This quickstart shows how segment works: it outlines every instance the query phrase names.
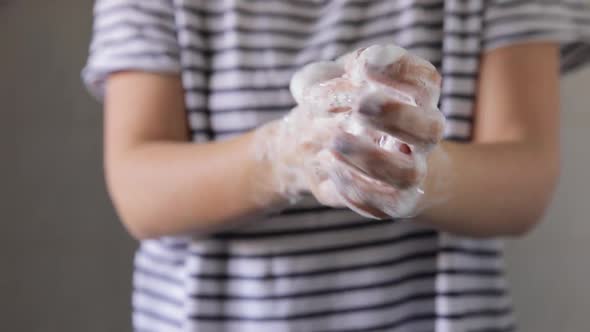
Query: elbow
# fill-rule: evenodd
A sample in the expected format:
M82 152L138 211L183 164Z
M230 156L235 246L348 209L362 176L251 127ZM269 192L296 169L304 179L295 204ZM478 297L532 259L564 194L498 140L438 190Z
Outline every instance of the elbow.
M540 224L551 202L561 171L559 162L556 162L551 165L545 165L545 170L539 174L539 179L535 182L539 185L531 187L531 193L530 198L532 204L529 205L518 219L514 218L507 235L518 238L526 236Z
M157 227L157 223L153 220L158 211L154 211L154 204L148 204L149 199L145 195L146 191L140 190L128 182L124 180L130 178L122 176L115 177L111 171L110 178L107 171L107 187L109 196L120 221L131 236L138 241L155 238L163 235Z
M156 238L162 236L156 227L154 227L150 220L145 217L144 213L135 212L131 202L118 199L115 198L116 195L111 194L112 200L119 219L127 231L130 236L139 241Z
M129 214L124 213L121 209L116 209L120 220L130 236L131 236L136 240L141 241L156 238L161 236L157 231L142 219Z
M144 226L137 223L127 222L123 222L129 234L136 240L141 241L156 238L161 236L159 233L149 228Z
M525 236L529 234L540 222L542 218L540 216L537 218L521 218L512 222L506 232L509 237L520 238Z
M549 203L552 191L547 194L547 198L539 202L516 218L512 218L512 222L508 222L508 224L506 235L516 238L520 238L526 236L536 228L542 221Z

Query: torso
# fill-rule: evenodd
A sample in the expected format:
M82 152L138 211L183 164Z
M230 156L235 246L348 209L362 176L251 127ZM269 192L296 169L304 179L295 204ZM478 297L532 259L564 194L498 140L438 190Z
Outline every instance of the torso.
M345 210L324 208L311 200L280 213L265 216L212 236L189 235L144 242L137 253L135 274L134 317L136 327L148 325L157 331L430 331L469 331L481 328L498 329L512 325L511 311L502 271L500 244L493 240L473 240L456 237L419 226L410 220L371 221ZM481 1L385 1L240 0L206 1L176 0L174 14L179 43L188 117L195 142L222 139L242 133L283 115L295 105L287 87L295 69L309 62L334 58L358 47L379 43L395 43L434 63L443 75L443 91L440 105L448 120L447 139L469 141L477 69L480 53Z

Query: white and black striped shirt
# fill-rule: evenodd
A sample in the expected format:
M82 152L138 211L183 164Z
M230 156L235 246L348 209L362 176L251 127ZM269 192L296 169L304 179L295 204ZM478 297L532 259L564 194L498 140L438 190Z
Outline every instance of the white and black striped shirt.
M471 134L474 97L481 53L515 43L548 40L562 45L562 68L565 72L581 64L590 50L590 8L579 1L460 0L98 0L95 7L94 33L89 59L82 75L91 92L101 98L106 77L119 69L182 74L187 114L195 143L236 136L284 114L295 105L287 86L296 68L313 61L331 59L356 48L377 43L395 43L434 63L444 77L440 106L447 118L446 139L469 142ZM305 202L280 213L264 217L233 230L204 237L190 235L143 241L135 259L133 306L134 328L138 331L304 331L427 331L446 332L514 330L514 321L503 270L501 241L464 238L419 226L409 221L370 221L344 209L332 209Z

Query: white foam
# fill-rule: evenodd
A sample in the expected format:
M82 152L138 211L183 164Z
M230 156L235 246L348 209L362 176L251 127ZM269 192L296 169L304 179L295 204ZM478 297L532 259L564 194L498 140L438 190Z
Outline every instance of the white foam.
M406 50L398 46L394 45L373 45L364 50L359 56L359 60L363 61L370 65L378 67L385 67L396 62L403 56L406 54Z
M305 66L294 75L290 83L290 91L297 103L302 103L306 89L315 84L327 81L334 78L342 76L344 73L344 69L342 65L332 61L322 61L320 62L316 62Z
M384 70L388 66L396 62L406 54L407 50L395 45L374 45L367 48L360 53L357 58L348 60L348 65L349 77L354 84L361 85L367 81L366 76L366 71L367 65L377 69L381 68Z

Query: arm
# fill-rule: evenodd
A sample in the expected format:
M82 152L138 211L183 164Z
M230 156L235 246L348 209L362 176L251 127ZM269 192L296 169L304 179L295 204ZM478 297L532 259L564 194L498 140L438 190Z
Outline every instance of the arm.
M254 212L277 197L270 190L270 177L264 175L269 167L251 156L253 134L247 134L231 140L206 144L195 144L188 141L188 129L180 77L133 72L124 72L111 75L108 81L105 105L105 167L108 189L119 215L131 234L138 238L148 238L194 230L208 230L220 227L225 222Z
M430 172L426 180L426 202L435 202L420 216L423 222L444 230L476 236L521 235L537 223L549 201L559 173L559 55L557 46L546 44L529 44L495 50L485 55L482 59L476 106L474 144L459 144L445 141L430 156ZM442 194L449 198L439 205L434 201ZM444 185L441 180L448 180Z
M105 133L105 163L109 190L120 215L132 234L139 238L152 237L194 230L208 230L219 227L228 221L254 212L279 199L271 175L273 169L267 160L252 157L254 135L248 134L229 141L198 145L187 142L182 86L178 77L138 73L119 73L111 76L107 86ZM445 230L476 235L521 234L535 223L548 200L557 175L558 143L557 49L549 45L530 45L502 49L486 55L483 60L478 98L474 144L467 145L445 142L431 154L426 182L426 208L420 220ZM293 155L300 159L306 154L296 148ZM439 203L442 189L445 200ZM386 120L378 116L376 121Z

